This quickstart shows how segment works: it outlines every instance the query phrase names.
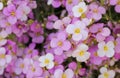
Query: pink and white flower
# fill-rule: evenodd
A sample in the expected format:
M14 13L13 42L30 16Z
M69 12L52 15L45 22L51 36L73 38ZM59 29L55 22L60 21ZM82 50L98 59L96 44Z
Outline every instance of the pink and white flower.
M54 61L53 63L54 58L53 54L49 53L47 53L47 54L42 56L39 58L40 66L41 67L46 67L48 69L52 69L54 66Z
M66 29L66 31L68 34L72 34L72 39L76 41L84 40L87 39L88 35L88 32L86 26L83 22L79 21L77 21L73 24L69 24Z
M88 47L86 44L81 44L79 45L78 46L73 52L72 56L76 58L76 60L80 62L84 62L89 59L90 55L90 53L88 51L87 53Z
M98 56L102 57L106 56L107 57L113 57L115 53L114 49L114 45L113 41L110 41L106 43L103 41L104 42L99 42L98 47L98 52L97 50Z

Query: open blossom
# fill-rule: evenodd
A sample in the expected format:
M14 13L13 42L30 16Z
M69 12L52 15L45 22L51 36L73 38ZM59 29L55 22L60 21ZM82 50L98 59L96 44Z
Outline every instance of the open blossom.
M80 62L84 62L89 59L90 55L90 53L88 51L87 53L88 47L86 44L81 44L79 45L78 46L73 52L72 56L76 58L76 60Z
M54 67L54 61L53 63L54 58L53 54L49 53L47 53L47 54L42 56L39 58L40 66L41 67L47 67L45 68L50 69Z
M62 30L71 22L71 18L69 17L65 17L61 20L54 21L56 22L53 24L53 28Z
M109 36L111 32L109 28L105 27L104 28L104 23L96 23L98 24L93 24L89 29L89 31L92 33L97 35L95 36L97 41L100 42L105 40L107 36L108 37ZM97 33L98 34L96 34L96 33Z
M95 20L100 20L102 18L102 14L105 14L106 12L105 8L101 6L97 6L99 5L95 3L91 3L89 6L89 8L88 17L93 18Z
M100 78L114 78L115 76L115 71L111 70L109 70L105 67L101 67L100 69L100 73L102 73L97 77Z
M107 57L113 57L115 53L114 48L114 43L111 41L110 41L106 43L104 42L99 42L98 47L98 52L97 50L98 56L102 57L106 56Z
M21 11L16 9L16 6L12 4L9 4L8 6L3 9L3 13L6 17L7 15L7 19L9 23L14 24L17 22L17 18L18 20L21 16Z
M14 26L7 21L9 20L4 19L0 21L0 26L1 28L5 28L5 31L9 34L13 33L12 32L12 26Z
M63 70L59 69L57 69L54 74L54 77L52 78L73 78L74 74L74 72L70 69L66 69L63 73Z
M85 40L88 36L88 32L86 28L86 26L83 22L79 21L77 21L73 24L69 24L66 29L66 32L70 34L72 34L72 39L76 41Z
M36 77L40 78L40 76L41 76L43 72L41 67L40 67L38 62L36 61L31 60L30 65L29 64L28 69L26 74L26 78L36 78Z
M28 46L30 47L25 48L24 52L26 57L29 57L30 58L35 56L38 55L38 50L35 49L36 44L34 43L32 43Z
M62 51L68 51L71 47L71 43L67 40L66 39L66 34L63 32L61 32L57 34L57 38L52 38L51 43L50 41L50 45L53 49L54 47L54 52L56 55L60 55L64 52ZM67 45L67 46L66 47L66 45Z
M81 2L77 5L76 5L72 8L73 14L75 17L79 17L84 13L85 13L87 9L87 4L86 6L85 2Z
M15 61L15 65L14 72L18 75L20 75L22 73L26 74L28 69L30 59L29 61L28 58L23 58L25 59L19 58Z
M0 66L5 66L9 63L10 63L12 58L11 55L6 54L6 51L4 47L0 47Z

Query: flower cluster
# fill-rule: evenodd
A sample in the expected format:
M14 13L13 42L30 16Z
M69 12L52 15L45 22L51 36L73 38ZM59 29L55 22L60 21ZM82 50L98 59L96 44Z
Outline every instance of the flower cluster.
M1 0L0 3L0 78L119 78L120 76L120 66L119 68L120 60L120 0L46 0Z

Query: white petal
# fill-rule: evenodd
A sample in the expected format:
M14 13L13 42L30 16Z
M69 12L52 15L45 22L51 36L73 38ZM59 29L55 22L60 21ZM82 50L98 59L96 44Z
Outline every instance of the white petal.
M6 55L6 62L9 63L11 62L12 58L10 55Z
M4 47L0 47L0 54L5 54L6 53L6 49Z
M67 78L73 78L74 74L74 72L70 69L68 69L64 72L67 76Z
M4 69L4 67L0 67L0 75L3 75Z
M5 66L6 62L6 60L4 59L0 59L0 66Z
M106 54L107 57L113 57L115 53L114 49L111 49L107 51Z
M103 50L99 50L97 51L98 55L98 56L103 57L105 56L105 52Z
M104 78L104 76L103 75L99 75L98 78Z
M78 45L78 48L84 50L84 51L88 50L88 46L85 44L82 44Z
M108 72L111 78L114 78L115 74L115 71L111 70L108 71Z
M114 48L114 43L111 41L109 41L106 45L110 48Z
M80 32L82 33L82 40L83 40L87 39L88 35L88 33L89 32L85 31Z
M72 39L76 41L80 41L82 39L82 35L80 34L78 35L74 34L73 36L72 34Z
M41 62L44 62L45 58L45 56L41 56L38 60Z
M49 65L45 66L48 68L46 69L52 69L54 66L54 62L50 62Z
M2 46L6 44L7 42L7 40L5 39L1 40L0 41L0 46Z
M0 2L0 10L4 9L3 8L3 4L4 3Z
M49 53L47 55L46 53L46 58L48 58L50 60L54 60L54 58L53 54Z
M73 24L69 24L66 29L66 32L70 34L74 33L74 29L73 31L74 28L74 25Z
M54 78L62 78L63 71L61 69L57 69L56 71L55 69Z
M107 68L105 67L101 67L100 70L101 73L107 72Z
M103 46L105 45L105 42L100 42L98 45L99 50L100 49L104 47Z

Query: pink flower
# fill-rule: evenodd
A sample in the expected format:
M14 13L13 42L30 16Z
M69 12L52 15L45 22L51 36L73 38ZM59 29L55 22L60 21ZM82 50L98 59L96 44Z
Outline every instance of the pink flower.
M12 32L12 26L14 26L7 21L9 20L3 19L0 21L1 28L5 28L5 31L9 34L13 33Z
M57 34L57 38L53 38L50 43L50 45L53 49L54 47L54 52L56 55L60 55L64 52L62 51L68 51L71 47L71 45L69 41L67 40L66 39L66 34L63 32L61 32ZM66 47L66 45L67 45L67 46Z
M38 55L38 50L34 49L36 45L35 43L32 43L28 46L30 47L25 48L24 52L26 57L29 57L30 58L35 56Z
M29 63L30 60L26 58L22 59L23 58L18 58L15 63L15 65L14 72L18 75L20 75L22 73L26 74L28 69Z
M33 63L32 61L28 68L28 72L26 74L26 78L30 78L39 77L41 76L43 72L41 68L42 67L40 67L38 62L34 61Z
M88 17L92 18L97 21L98 19L99 21L102 17L102 14L105 14L106 12L105 8L101 6L97 6L99 5L95 3L91 3L89 6L89 8Z
M3 9L3 13L6 17L7 15L7 19L9 23L14 24L17 22L17 18L18 20L21 16L21 11L16 9L16 6L12 4L9 4L8 6Z
M57 69L54 74L54 78L73 78L74 74L74 72L70 69L66 69L64 73L63 70L59 69Z

